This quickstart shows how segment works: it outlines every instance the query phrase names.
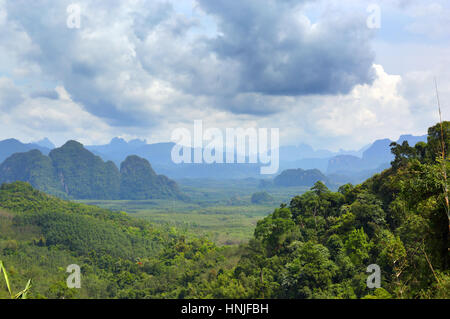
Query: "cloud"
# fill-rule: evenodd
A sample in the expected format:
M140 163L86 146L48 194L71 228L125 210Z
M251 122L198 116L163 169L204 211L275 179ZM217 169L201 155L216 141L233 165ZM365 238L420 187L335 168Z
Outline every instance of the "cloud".
M439 39L443 37L450 40L450 8L446 7L443 3L435 2L431 2L427 3L416 3L410 6L409 13L413 20L406 28L410 32L426 36L433 39Z
M6 113L0 113L0 127L2 127L0 134L0 139L11 137L9 132L15 132L14 137L19 138L25 141L35 140L42 137L51 136L54 141L61 144L75 136L82 142L90 142L102 140L106 142L113 130L102 120L85 111L82 106L72 101L63 88L59 87L57 90L58 97L45 97L43 96L23 99Z
M377 33L366 27L366 6L373 1L320 1L266 0L263 5L257 0L229 1L222 0L100 1L78 0L81 7L81 29L69 29L66 25L68 0L8 1L0 0L0 112L1 134L19 137L49 136L56 141L73 138L91 142L106 141L114 136L146 138L152 142L169 140L172 128L191 125L194 119L203 119L205 125L220 127L280 127L285 143L297 144L303 142L329 147L353 148L353 144L360 146L374 139L403 133L422 132L433 120L433 114L426 106L432 102L433 92L420 94L434 74L441 78L449 60L429 53L436 47L419 51L410 45L401 50L400 44L391 42L384 47L376 46L377 58L372 47ZM392 26L384 19L416 15L415 26L405 27L400 33L428 34L420 26L436 27L436 23L427 23L427 16L415 14L419 2L399 0L394 3L382 0L382 28L390 32ZM447 78L441 81L443 103L447 98ZM429 10L434 16L439 14L438 7L431 5ZM399 6L407 12L399 15L391 6ZM448 56L448 45L438 55ZM447 12L449 6L442 6L442 12Z
M30 38L33 44L40 49L26 55L26 59L39 66L42 72L41 76L65 87L75 102L80 103L91 114L102 117L112 125L123 126L134 124L148 126L152 124L152 110L146 102L147 95L135 96L136 89L144 93L152 84L153 78L143 71L135 57L133 42L135 38L130 27L135 12L117 1L82 2L82 29L69 29L66 25L67 15L66 11L69 1L38 1L31 3L21 0L7 3L8 19ZM137 10L141 7L137 6L131 9Z
M32 98L38 98L42 97L55 100L59 98L58 92L57 92L54 90L45 90L41 91L36 91L31 93L30 96Z
M372 63L374 56L369 44L372 34L366 26L365 21L361 16L342 16L326 15L313 25L301 10L301 4L306 1L266 1L263 6L258 0L250 0L237 2L222 0L215 1L199 0L200 5L206 12L215 16L218 21L219 36L209 41L210 47L222 61L230 61L236 64L236 79L240 92L254 92L269 95L285 95L292 96L314 94L328 94L347 93L357 84L371 83L373 79Z
M328 135L343 136L347 136L359 134L365 135L389 128L389 132L387 137L407 131L411 131L412 127L410 120L411 116L407 101L399 94L398 87L402 80L400 76L387 74L380 65L376 65L377 79L371 86L365 85L360 85L354 88L349 95L340 97L337 101L329 98L324 100L322 105L314 110L311 114L310 118Z
M0 77L0 111L4 111L8 112L9 111L21 103L24 99L22 92L20 91L10 79Z
M370 85L357 85L349 94L321 96L317 95L295 100L290 103L296 106L289 111L274 115L271 119L271 124L280 126L282 137L284 131L283 144L297 145L303 143L314 145L326 145L328 149L338 150L339 148L356 149L376 140L382 138L390 138L396 140L400 135L408 133L420 135L425 134L427 125L431 125L435 122L424 119L419 124L420 115L415 113L411 107L411 103L403 94L403 87L406 83L401 76L388 74L381 65L373 65L377 75L376 80Z
M200 19L177 14L170 2L151 2L139 0L131 2L111 1L81 1L81 29L70 29L66 27L68 0L55 1L43 0L33 2L18 0L6 3L7 18L32 44L35 50L22 52L23 59L38 66L44 77L66 88L75 102L82 104L87 111L115 126L155 126L152 120L160 110L149 102L148 90L162 82L183 94L195 96L212 96L212 106L240 114L264 115L280 111L260 96L293 96L313 94L347 93L356 84L372 83L373 77L372 63L373 55L369 45L371 35L362 18L326 16L313 25L302 12L301 1L269 1L263 7L257 0L234 1L199 1L199 7L205 14L216 18L218 35L214 37L208 36L210 30L202 30Z

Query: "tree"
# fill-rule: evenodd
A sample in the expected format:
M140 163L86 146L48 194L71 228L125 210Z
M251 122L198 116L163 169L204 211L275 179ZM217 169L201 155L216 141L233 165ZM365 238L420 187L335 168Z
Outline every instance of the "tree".
M326 186L322 181L317 181L311 189L313 191L320 197L322 195L329 192L329 190Z
M398 169L398 168L406 166L410 159L418 157L417 156L417 152L415 148L414 147L410 147L408 142L406 141L402 141L404 142L400 145L395 142L390 143L391 151L395 157L391 164L394 169Z
M427 142L430 160L435 161L436 158L442 156L443 149L446 156L450 155L448 150L450 143L450 122L445 120L442 124L442 132L441 130L441 126L439 123L433 126L428 129L428 135Z
M361 265L368 260L369 256L369 251L370 247L367 236L362 228L358 229L359 230L354 230L349 234L347 239L345 243L345 247L352 262L356 265Z
M290 233L295 230L296 226L292 218L292 214L288 208L281 208L275 210L270 216L258 222L257 226L255 230L255 238L260 239L265 246L269 256L275 254L282 246L285 241L289 239Z
M296 246L292 254L296 257L286 265L286 271L284 272L283 285L284 293L286 298L312 298L317 293L321 291L326 291L331 287L333 277L339 268L329 259L330 255L328 249L322 245L310 241L306 243L295 242Z

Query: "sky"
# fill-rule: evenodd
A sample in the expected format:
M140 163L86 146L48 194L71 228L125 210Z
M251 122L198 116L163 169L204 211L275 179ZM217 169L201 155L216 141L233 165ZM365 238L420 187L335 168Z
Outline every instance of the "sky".
M169 141L174 130L181 127L192 129L194 120L202 120L205 128L280 128L280 145L310 144L317 149L357 149L380 138L398 139L401 134L422 135L439 120L434 83L437 79L444 120L448 119L450 98L450 3L446 1L392 0L333 0L327 1L297 0L85 0L0 0L0 139L17 138L24 142L33 142L48 136L57 146L72 138L86 144L103 144L118 136L128 140L139 138L151 143Z

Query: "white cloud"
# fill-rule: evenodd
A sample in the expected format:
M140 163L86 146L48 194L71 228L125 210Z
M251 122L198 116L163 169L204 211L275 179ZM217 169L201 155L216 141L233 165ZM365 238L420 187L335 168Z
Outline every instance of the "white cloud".
M17 88L11 79L4 77L0 77L0 112L8 112L22 102L24 98L21 91Z
M401 77L397 75L390 75L386 73L380 65L376 65L377 79L372 85L364 85L355 87L349 95L340 97L337 99L333 97L326 99L321 107L313 111L310 118L316 123L316 126L322 128L321 132L333 136L346 136L355 138L362 142L379 137L381 132L386 137L394 138L399 135L412 129L411 116L409 111L408 102L398 93L398 86L401 81Z
M273 65L290 66L324 64L325 68L284 69L293 84L303 78L318 76L317 72L306 71L326 69L327 62L351 63L354 71L358 63L371 66L369 35L356 27L365 14L366 2L355 1L309 2L306 6L324 14L310 19L297 8L295 12L284 13L288 19L279 21L272 13L255 9L257 18L266 14L280 27L275 36L266 42L263 31L272 29L255 20L252 42L268 49L255 55L253 48L242 47L249 41L245 30L238 36L223 18L240 14L231 10L225 15L210 7L213 14L189 6L195 1L114 1L94 2L82 1L82 29L68 30L65 26L68 0L28 2L19 0L11 2L0 1L0 138L16 137L28 141L47 136L59 144L70 138L88 143L102 143L114 136L146 138L149 142L168 141L174 128L182 126L190 127L195 119L201 119L208 127L280 127L282 142L291 144L308 143L316 147L343 148L357 148L379 138L395 138L404 133L422 134L437 120L432 80L435 75L440 83L444 117L448 114L448 102L450 98L450 78L448 70L450 51L448 43L394 43L380 39L375 43L377 79L372 84L358 85L347 94L321 95L271 94L283 80L283 75ZM389 1L382 1L382 16L397 14L393 6L404 8L403 14L416 19L404 31L426 36L431 32L439 38L447 35L448 5L422 5L416 1L399 1L391 6ZM248 86L263 88L259 90L242 91L242 80L251 80L251 74L242 75L245 58L256 57L261 61L274 62ZM226 56L216 46L220 44L235 50ZM283 42L287 47L277 53L271 45ZM311 52L327 53L323 59L317 59ZM427 15L419 14L421 6L427 9ZM39 10L39 2L48 6L46 10ZM352 39L360 36L360 42L350 43ZM345 53L342 62L338 58L340 53ZM340 34L351 29L356 33ZM348 69L340 66L337 73ZM349 82L356 80L349 75Z
M408 84L409 79L405 80L400 76L386 73L381 65L373 65L377 72L377 78L372 85L358 85L348 95L330 96L314 96L307 99L301 99L294 102L295 108L276 116L276 121L284 131L288 132L285 136L284 142L291 144L308 143L327 147L334 150L341 148L356 149L379 138L389 138L396 140L401 134L425 134L427 127L436 123L430 117L424 118L424 114L435 114L431 105L420 113L414 111L413 104L403 90L404 86Z
M84 110L82 106L72 101L63 87L59 87L55 90L59 93L59 99L40 98L26 98L9 110L9 112L0 112L0 139L4 139L12 137L18 138L24 141L33 141L37 138L49 136L58 144L62 144L66 141L75 137L82 142L91 143L95 141L108 141L112 133L112 129L103 121ZM14 135L10 134L14 131Z

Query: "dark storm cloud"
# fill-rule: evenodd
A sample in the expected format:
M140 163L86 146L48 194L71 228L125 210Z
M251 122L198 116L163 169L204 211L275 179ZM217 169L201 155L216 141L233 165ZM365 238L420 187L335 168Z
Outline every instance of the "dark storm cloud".
M371 83L373 79L372 64L374 57L369 47L371 32L366 26L364 18L350 17L346 18L330 15L321 19L314 28L304 23L300 23L297 8L303 1L264 1L254 0L236 1L218 0L214 1L198 0L204 10L218 19L220 36L210 42L211 49L224 61L231 60L239 64L239 91L244 92L255 92L270 95L288 95L292 96L314 94L328 94L347 93L357 84Z
M68 0L54 1L45 0L35 1L16 0L7 2L6 7L9 19L31 39L36 49L21 55L39 66L43 76L63 85L73 100L81 104L85 110L115 126L152 126L156 121L198 96L205 96L208 106L239 114L266 115L280 112L283 108L275 98L281 96L298 96L314 94L333 94L349 92L356 84L372 83L373 75L372 69L373 55L369 46L371 34L365 25L365 17L347 17L330 14L321 18L313 27L301 17L301 4L306 1L245 0L239 1L213 0L198 0L199 5L206 14L216 19L218 35L208 37L203 34L189 37L188 31L199 25L198 21L178 15L171 4L164 2L137 1L132 3L117 1L79 1L83 8L81 29L68 29L66 25ZM148 93L149 88L160 87L167 82L178 96L178 100L156 98L154 103Z

